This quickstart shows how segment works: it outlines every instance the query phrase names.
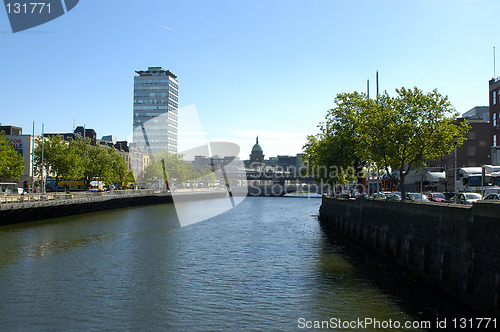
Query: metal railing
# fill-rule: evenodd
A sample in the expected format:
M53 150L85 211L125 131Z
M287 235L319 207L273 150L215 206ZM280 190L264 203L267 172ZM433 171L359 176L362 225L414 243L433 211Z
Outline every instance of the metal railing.
M50 206L76 204L94 202L101 202L107 200L134 197L140 197L158 195L166 195L167 191L148 189L144 189L140 190L116 190L104 192L82 192L60 193L31 194L21 195L10 195L0 196L0 210L20 209Z

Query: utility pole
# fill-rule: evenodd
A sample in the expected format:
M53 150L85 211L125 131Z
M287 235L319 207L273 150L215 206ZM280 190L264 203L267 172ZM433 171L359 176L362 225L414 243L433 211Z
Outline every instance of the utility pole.
M45 193L44 173L44 123L42 123L42 144L41 163L41 182L40 184L42 188L41 187L41 192L44 193Z
M34 171L35 167L34 162L34 150L35 132L35 121L33 121L33 126L31 146L31 185L30 192L33 193L34 193Z
M458 136L456 135L455 134L453 138L454 148L454 156L455 154L454 163L454 192L455 195L454 199L456 203L457 187L457 150Z

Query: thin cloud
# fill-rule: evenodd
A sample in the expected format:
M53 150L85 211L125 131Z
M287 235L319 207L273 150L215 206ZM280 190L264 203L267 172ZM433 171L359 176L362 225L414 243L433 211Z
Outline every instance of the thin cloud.
M172 30L174 29L164 26L160 26L163 28L168 30Z

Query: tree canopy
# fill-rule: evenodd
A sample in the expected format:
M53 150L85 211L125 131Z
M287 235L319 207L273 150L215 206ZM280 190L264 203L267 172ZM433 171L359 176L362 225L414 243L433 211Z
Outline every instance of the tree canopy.
M458 136L458 145L462 145L465 140L465 136L470 127L466 120L457 125L452 122L457 115L453 107L446 96L442 96L437 90L427 93L417 88L411 89L396 89L397 96L391 98L386 92L380 97L378 103L374 103L368 109L369 116L373 123L364 127L370 148L371 159L381 168L398 169L402 196L404 196L404 179L409 173L411 169L426 166L427 161L434 160L451 152L454 148L453 137Z
M128 165L115 149L107 146L91 146L89 138L78 137L69 141L65 141L61 136L57 135L43 139L43 159L45 167L55 176L56 188L60 179L78 179L85 178L87 185L94 179L98 179L108 185L116 183L120 185L124 182L134 182L133 172L128 170ZM35 163L38 169L41 167L42 157L42 139L39 139L38 146L35 150Z
M55 183L57 188L60 179L79 178L82 173L82 165L77 151L66 141L60 135L56 135L46 138L41 138L37 139L37 147L34 152L35 158L35 165L39 171L42 164L42 143L43 145L43 163L46 169L55 175Z
M324 122L319 124L320 133L316 135L312 135L308 137L308 141L304 147L304 153L303 157L309 167L311 172L317 180L325 182L329 184L344 184L355 179L359 180L364 176L363 169L369 160L366 139L363 134L363 128L365 121L365 96L356 92L354 93L343 93L338 95L335 99L336 107L328 111Z
M144 177L149 180L154 181L168 181L169 184L175 184L179 185L193 178L193 169L182 159L182 155L178 154L174 154L167 151L164 154L155 154L146 168Z
M453 121L457 114L446 96L441 95L437 90L427 93L417 88L410 89L402 88L396 90L396 96L392 97L385 93L375 99L370 99L366 95L355 92L338 94L335 100L336 107L328 111L325 122L319 125L320 133L309 137L304 149L304 159L310 167L325 167L330 171L327 176L316 177L320 180L341 184L353 179L354 172L332 172L332 170L345 168L351 166L359 181L361 168L368 165L375 165L378 169L398 170L403 198L404 198L404 179L411 169L425 166L427 161L449 154L454 147L453 137L457 135L459 147L464 141L470 125L465 121L457 125Z
M24 159L15 149L12 143L6 136L5 132L1 130L0 135L0 181L11 181L20 178L24 171Z

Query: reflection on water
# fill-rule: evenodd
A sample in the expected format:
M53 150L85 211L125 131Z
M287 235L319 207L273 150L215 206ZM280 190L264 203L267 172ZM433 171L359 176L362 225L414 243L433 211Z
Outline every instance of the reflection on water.
M0 325L8 330L63 330L70 329L190 330L295 330L300 317L310 320L328 320L333 317L346 320L368 317L397 320L412 320L411 316L388 295L372 284L322 232L315 217L321 204L319 199L249 197L234 209L211 219L181 228L172 204L123 209L4 227L0 229Z

